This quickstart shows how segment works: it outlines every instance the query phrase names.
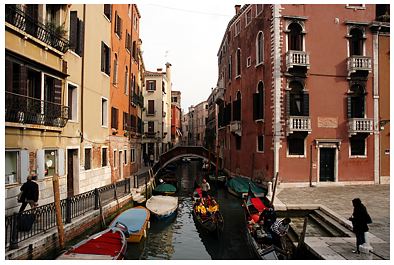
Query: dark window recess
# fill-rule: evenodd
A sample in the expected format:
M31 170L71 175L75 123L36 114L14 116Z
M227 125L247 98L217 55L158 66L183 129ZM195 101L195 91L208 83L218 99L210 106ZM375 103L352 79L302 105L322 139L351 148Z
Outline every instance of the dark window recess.
M104 15L111 21L112 6L109 4L104 4Z
M290 32L289 31L288 44L289 50L302 51L303 49L303 45L302 40L303 42L302 31L302 27L297 23L291 23L288 28Z
M259 152L263 152L264 150L264 137L263 135L259 135L257 138L257 145L258 149L257 149Z
M358 28L353 28L350 32L350 44L349 42L350 54L351 56L356 55L363 55L363 47L364 39L362 30Z
M235 70L237 70L236 74L237 76L241 75L241 51L242 50L238 49L236 55L237 65L237 69Z
M137 59L137 48L136 41L133 41L132 44L132 56L136 61Z
M148 121L148 132L150 133L154 133L155 131L154 126L154 122L152 121Z
M242 143L241 138L242 140L241 136L237 135L235 135L236 145L236 149L239 150L241 149L241 141Z
M287 92L287 103L288 115L291 116L309 116L309 94L303 91L303 88L301 84L297 82L292 82L290 85L291 90Z
M288 138L288 151L289 155L304 155L304 138Z
M114 29L115 33L120 37L118 38L122 38L122 20L118 15L116 10L115 12L115 22Z
M107 148L102 148L102 167L107 166Z
M132 115L130 115L130 123L131 129L134 133L136 131L137 127L137 120L136 116Z
M108 46L103 42L101 44L101 71L106 73L108 76L110 73L110 50Z
M376 7L376 19L377 21L386 22L390 22L390 5L388 4L377 4Z
M130 32L129 34L126 30L126 39L125 46L128 51L131 52L131 37Z
M84 163L85 170L87 170L91 169L91 150L92 149L88 148L86 149L85 150L85 165Z
M70 14L70 49L72 50L79 55L82 56L83 50L83 45L84 41L83 40L84 36L83 27L84 26L83 21L80 20L77 15L77 11L71 11Z
M148 114L151 115L155 114L154 104L154 100L148 100Z
M111 109L111 128L116 129L118 129L118 109L117 109L113 107Z
M123 128L124 130L128 130L130 126L129 116L128 113L124 112L123 113Z
M261 81L258 86L258 93L254 93L253 96L253 119L256 120L263 119L264 117L264 93L263 84Z
M232 56L229 56L228 65L228 74L229 82L232 78Z
M237 95L237 101L236 99L233 103L233 121L240 121L241 119L241 97L239 91Z
M365 140L364 138L352 137L350 139L351 152L351 156L365 156Z
M348 118L364 118L365 112L365 97L364 88L360 85L353 85L351 89L353 93L348 95L347 101L348 107Z

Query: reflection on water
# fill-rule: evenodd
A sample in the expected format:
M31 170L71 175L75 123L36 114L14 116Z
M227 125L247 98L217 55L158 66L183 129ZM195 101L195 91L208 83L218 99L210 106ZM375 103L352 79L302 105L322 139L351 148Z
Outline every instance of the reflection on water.
M252 257L246 244L246 240L243 229L244 225L244 219L240 200L231 195L230 196L223 187L213 191L213 195L217 198L225 223L223 233L218 237L208 234L195 225L192 214L192 204L191 195L194 188L195 177L200 173L201 163L193 160L190 164L181 164L177 167L178 185L180 189L178 193L179 199L179 208L176 216L164 222L155 220L151 220L151 228L149 229L147 238L139 244L129 244L126 259L148 259L197 260L220 259L251 259ZM211 185L213 189L215 185Z

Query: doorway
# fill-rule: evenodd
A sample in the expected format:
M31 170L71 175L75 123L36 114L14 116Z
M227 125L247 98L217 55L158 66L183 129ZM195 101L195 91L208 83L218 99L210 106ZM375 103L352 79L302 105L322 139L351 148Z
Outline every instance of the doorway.
M122 179L123 179L123 151L119 151L119 160L118 158L119 164L119 178Z
M335 180L335 163L336 149L334 148L320 148L320 158L319 163L320 167L319 172L319 181L322 182L334 182Z
M74 183L78 185L78 160L79 162L78 155L78 149L68 149L67 152L67 197L71 197L78 193L74 187Z

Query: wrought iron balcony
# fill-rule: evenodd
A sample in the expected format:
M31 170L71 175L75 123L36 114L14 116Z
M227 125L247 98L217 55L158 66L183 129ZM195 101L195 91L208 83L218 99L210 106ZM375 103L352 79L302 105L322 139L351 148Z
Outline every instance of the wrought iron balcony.
M63 53L67 51L69 47L69 43L68 40L57 34L47 26L41 23L35 19L31 17L21 10L13 5L6 5L5 16L5 21L10 24L34 37Z
M353 73L357 72L358 71L366 71L371 72L372 68L372 60L370 57L362 56L358 56L354 55L350 57L348 57L347 64L348 76L349 76Z
M69 107L61 105L56 103L45 101L38 99L18 94L13 93L6 91L5 98L5 122L12 122L24 124L32 124L48 126L60 127L64 127L68 121L69 115Z
M230 126L230 132L233 133L238 134L236 135L242 136L242 132L241 121L231 121Z
M369 134L373 133L373 119L361 118L351 118L348 120L349 132L348 130L349 136L354 135L358 133L369 133Z
M311 118L308 116L290 116L288 120L287 121L287 135L288 135L294 132L306 132L310 133L311 131Z
M141 95L134 93L132 93L132 104L137 105L135 106L139 105L142 108L144 105L144 97L140 94Z
M289 50L286 54L286 63L287 71L295 66L305 67L308 69L310 68L309 59L309 55L307 52L301 51Z

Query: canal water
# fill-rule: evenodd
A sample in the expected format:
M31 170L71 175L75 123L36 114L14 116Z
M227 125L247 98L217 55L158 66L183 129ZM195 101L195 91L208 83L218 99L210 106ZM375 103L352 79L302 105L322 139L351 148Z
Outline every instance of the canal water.
M176 216L169 220L164 221L151 220L151 224L147 238L138 244L128 244L128 248L126 259L159 260L165 259L176 260L195 260L228 259L234 260L241 259L254 259L248 247L244 230L244 222L243 210L241 206L241 200L228 193L225 188L211 183L211 190L220 205L220 210L224 218L224 231L218 236L211 235L206 233L196 226L192 214L192 203L191 196L194 189L196 176L200 177L202 174L201 170L202 164L199 160L193 160L189 163L178 163L176 171L178 182L179 192L178 190L179 206L178 211Z

